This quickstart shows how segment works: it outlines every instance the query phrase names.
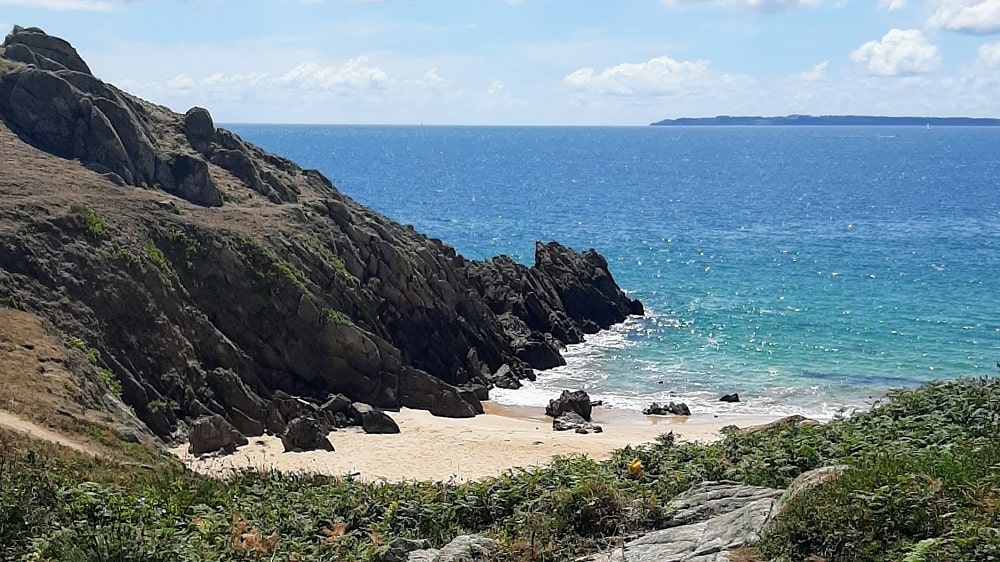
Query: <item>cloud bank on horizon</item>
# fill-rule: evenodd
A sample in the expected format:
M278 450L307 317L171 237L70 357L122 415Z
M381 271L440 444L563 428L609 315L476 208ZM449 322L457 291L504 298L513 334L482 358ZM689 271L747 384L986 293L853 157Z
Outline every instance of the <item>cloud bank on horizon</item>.
M208 107L220 122L546 125L642 125L665 118L723 115L854 114L997 117L1000 105L1000 0L652 0L623 3L587 0L185 0L0 0L0 26L38 26L73 43L98 76L136 94L181 112L193 105Z

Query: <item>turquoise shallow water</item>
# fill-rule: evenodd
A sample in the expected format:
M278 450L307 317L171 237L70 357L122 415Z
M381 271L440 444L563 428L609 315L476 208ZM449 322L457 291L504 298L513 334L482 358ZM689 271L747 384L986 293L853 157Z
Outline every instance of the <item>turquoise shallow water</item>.
M1000 372L1000 157L1000 128L551 128L275 126L231 125L245 139L325 173L347 194L396 220L450 243L469 258L483 258L503 253L530 264L535 240L555 239L578 249L594 247L607 257L617 282L646 304L648 314L567 350L568 366L541 374L537 383L519 391L494 393L500 402L539 405L563 388L580 387L616 406L638 408L653 400L685 400L695 412L831 415L841 408L864 408L888 389L961 376L992 376ZM738 391L744 401L733 406L716 402L719 394Z

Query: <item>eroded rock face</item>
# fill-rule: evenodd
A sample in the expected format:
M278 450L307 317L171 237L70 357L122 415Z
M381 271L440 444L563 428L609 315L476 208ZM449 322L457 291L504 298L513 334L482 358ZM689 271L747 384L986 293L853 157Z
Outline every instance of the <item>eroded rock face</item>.
M606 260L593 250L582 253L575 252L555 242L546 243L536 242L534 265L530 268L515 262L505 255L487 261L470 263L467 272L474 285L478 287L490 308L500 319L517 357L534 368L543 369L564 365L559 349L565 345L582 342L585 334L607 328L633 314L641 315L643 311L641 303L628 297L615 283L608 269Z
M216 127L207 109L193 108L183 116L138 99L96 79L69 44L37 30L17 30L6 38L0 68L0 224L11 226L0 230L0 289L17 292L19 301L67 335L80 339L122 386L122 398L157 435L167 438L192 420L218 415L244 435L283 434L294 419L307 415L335 426L347 422L346 410L321 406L331 394L383 408L413 407L451 418L480 414L487 381L495 375L508 386L535 375L527 358L539 369L561 363L560 346L639 308L611 282L606 263L593 252L581 254L555 244L538 244L535 268L527 268L504 258L482 263L468 262L446 244L399 225L344 196L323 175L267 153Z
M91 74L89 67L69 43L60 38L47 35L40 29L15 26L7 36L3 44L6 50L4 56L9 59L27 64L31 64L46 70L67 70L87 74Z

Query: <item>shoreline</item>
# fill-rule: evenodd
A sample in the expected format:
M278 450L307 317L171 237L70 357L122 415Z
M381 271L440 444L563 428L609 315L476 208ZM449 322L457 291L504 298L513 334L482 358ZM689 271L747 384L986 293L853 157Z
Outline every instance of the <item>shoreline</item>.
M331 432L328 437L335 448L334 452L316 451L285 454L279 437L267 435L250 439L250 443L230 455L197 458L187 453L187 443L169 450L190 469L207 475L224 476L235 471L250 469L313 473L334 476L350 475L363 481L468 481L501 475L509 470L547 464L556 455L582 454L599 461L608 458L612 451L653 441L662 433L672 432L683 440L709 442L719 438L719 430L726 426L750 427L774 421L781 416L731 416L693 415L688 418L671 416L645 416L637 412L595 407L592 422L603 427L603 433L585 434L552 431L551 420L540 408L503 405L484 401L485 413L474 418L457 419L434 417L429 412L403 408L399 412L387 411L400 427L401 434L367 435L359 428L347 428Z

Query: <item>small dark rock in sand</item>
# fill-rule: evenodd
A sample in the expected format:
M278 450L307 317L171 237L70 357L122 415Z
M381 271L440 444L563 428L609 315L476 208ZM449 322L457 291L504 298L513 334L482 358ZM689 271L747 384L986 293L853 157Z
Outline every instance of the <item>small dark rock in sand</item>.
M666 405L662 405L654 402L647 408L643 410L643 415L667 415L688 416L692 415L688 406L684 403L678 403L670 402Z

